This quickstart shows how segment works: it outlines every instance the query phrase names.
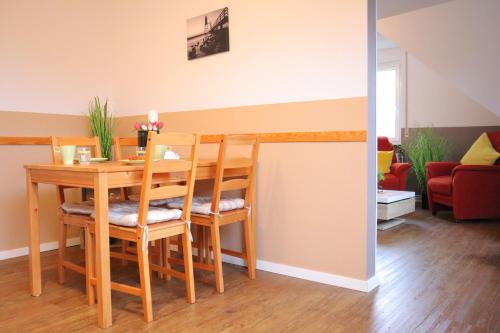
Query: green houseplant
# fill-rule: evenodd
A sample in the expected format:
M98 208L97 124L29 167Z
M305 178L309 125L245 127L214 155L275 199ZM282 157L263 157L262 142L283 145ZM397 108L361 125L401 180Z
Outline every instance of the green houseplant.
M112 115L110 111L108 111L108 100L102 105L100 101L99 97L95 97L93 101L90 102L88 114L91 130L92 136L98 136L99 138L101 148L102 156L107 158L111 160L112 156L112 142L114 127L114 120Z
M426 163L443 161L445 157L448 145L445 139L435 134L432 128L425 128L414 131L413 139L403 145L403 148L412 165L412 169L416 177L418 190L422 195L422 204L423 208L427 208L426 177Z

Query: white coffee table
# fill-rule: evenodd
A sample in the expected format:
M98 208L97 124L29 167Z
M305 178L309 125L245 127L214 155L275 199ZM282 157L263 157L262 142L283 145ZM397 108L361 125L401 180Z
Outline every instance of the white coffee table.
M377 217L378 221L377 228L379 230L386 230L402 223L406 220L398 218L403 215L411 213L415 211L415 192L407 191L384 190L381 192L377 193Z

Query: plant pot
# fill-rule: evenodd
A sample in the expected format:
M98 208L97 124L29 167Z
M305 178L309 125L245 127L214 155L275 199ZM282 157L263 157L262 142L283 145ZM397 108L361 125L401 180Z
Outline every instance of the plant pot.
M428 202L428 197L426 192L423 192L421 198L421 208L423 209L427 209L425 210L429 209Z

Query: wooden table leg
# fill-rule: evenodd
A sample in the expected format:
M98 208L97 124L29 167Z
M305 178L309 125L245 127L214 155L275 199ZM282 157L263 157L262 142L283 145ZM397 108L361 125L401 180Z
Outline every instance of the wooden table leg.
M112 326L111 290L110 271L109 226L108 221L108 185L107 174L100 173L95 176L94 181L95 222L96 250L96 269L97 289L98 311L98 327L105 328Z
M31 174L30 170L26 170L27 186L27 192L29 215L29 273L30 291L32 296L40 296L42 292L41 276L40 253L39 215L38 192L38 184L31 181Z

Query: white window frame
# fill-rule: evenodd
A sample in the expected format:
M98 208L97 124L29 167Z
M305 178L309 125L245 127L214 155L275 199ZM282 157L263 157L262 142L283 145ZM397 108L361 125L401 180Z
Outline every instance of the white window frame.
M377 72L380 71L394 69L396 70L396 78L397 82L396 91L396 106L395 129L396 134L395 137L389 138L390 142L394 144L401 144L401 133L405 123L406 123L406 54L398 48L392 48L390 49L383 49L379 50L377 68Z

